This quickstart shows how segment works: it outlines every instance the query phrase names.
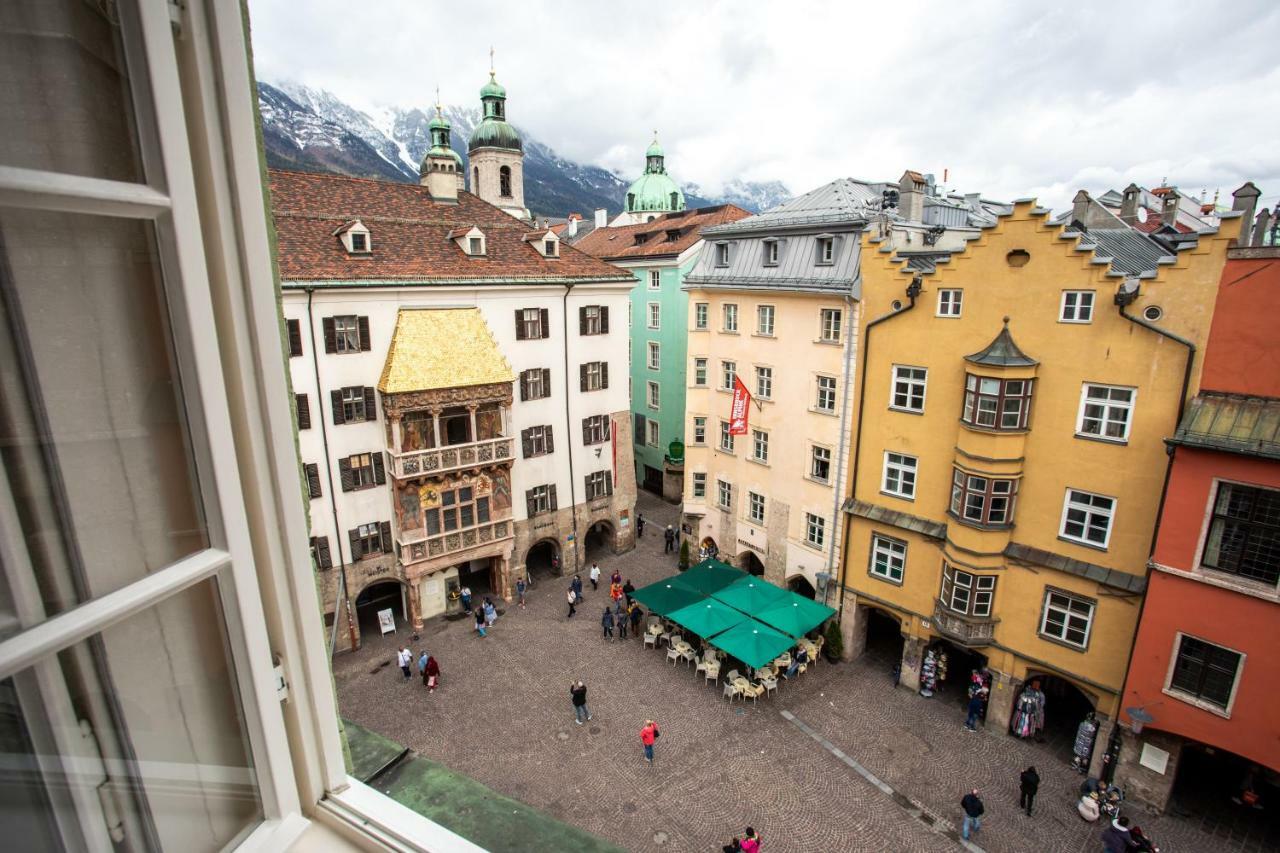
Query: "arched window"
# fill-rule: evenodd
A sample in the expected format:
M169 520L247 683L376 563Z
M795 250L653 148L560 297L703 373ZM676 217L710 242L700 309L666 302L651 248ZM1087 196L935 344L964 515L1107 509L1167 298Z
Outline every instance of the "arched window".
M473 168L473 172L472 185L471 189L472 193L478 195L480 179L478 166Z
M512 197L511 168L503 165L500 169L500 195L503 197Z
M678 209L678 193L673 191L670 195L670 206L673 211Z
M635 209L635 193L627 193L627 210L630 211Z
M504 118L504 103L500 100L495 100L493 105L494 107L494 116L498 118Z

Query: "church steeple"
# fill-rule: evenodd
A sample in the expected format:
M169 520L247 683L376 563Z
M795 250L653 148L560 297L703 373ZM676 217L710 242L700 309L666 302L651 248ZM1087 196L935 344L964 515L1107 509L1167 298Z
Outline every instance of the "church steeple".
M470 187L473 194L518 218L527 219L528 213L524 206L522 169L523 159L522 143L516 130L506 120L506 90L496 79L491 48L489 80L480 90L483 117L469 138L468 147L470 162Z
M646 163L645 174L666 174L664 162L665 158L664 150L658 140L658 133L656 129L654 131L654 139L646 151Z
M420 184L426 186L434 199L442 201L456 201L458 192L462 187L462 161L460 155L451 148L450 141L451 123L444 117L437 87L436 114L428 126L432 145L426 154L420 168Z

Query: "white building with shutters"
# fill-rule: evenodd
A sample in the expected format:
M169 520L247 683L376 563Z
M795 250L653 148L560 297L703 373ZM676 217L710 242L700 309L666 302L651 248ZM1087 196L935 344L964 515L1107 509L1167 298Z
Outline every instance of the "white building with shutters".
M629 412L627 304L634 277L573 249L463 191L450 200L431 196L428 187L287 172L270 173L300 452L309 489L312 545L325 596L326 618L340 648L355 642L361 628L377 630L377 611L392 609L396 618L420 627L427 617L456 610L458 588L510 599L517 576L543 570L569 574L588 566L596 548L619 551L632 548L635 489ZM355 251L347 238L354 221L368 234Z

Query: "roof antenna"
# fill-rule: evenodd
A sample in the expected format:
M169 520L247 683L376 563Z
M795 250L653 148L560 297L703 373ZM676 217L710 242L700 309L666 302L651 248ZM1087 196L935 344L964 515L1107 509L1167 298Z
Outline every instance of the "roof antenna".
M495 76L494 49L492 45L491 45L489 53L490 53L490 72L491 78Z

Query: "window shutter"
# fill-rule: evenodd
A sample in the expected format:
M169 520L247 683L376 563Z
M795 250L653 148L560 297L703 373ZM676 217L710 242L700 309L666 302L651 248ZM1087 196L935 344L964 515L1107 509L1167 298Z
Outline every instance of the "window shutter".
M609 381L608 362L601 362L601 389L607 389L609 386Z
M633 438L633 443L638 444L643 444L646 425L646 419L644 415L637 413L634 415Z
M542 377L543 397L551 397L550 382L550 369L544 368L542 370Z
M600 332L603 334L608 333L609 329L608 314L609 311L608 306L601 306L599 310L600 322Z
M529 371L522 371L519 378L520 394L520 400L523 402L529 399L528 390Z
M337 352L335 323L334 318L330 317L322 318L322 323L325 352L331 354Z
M583 306L579 308L579 335L587 335L587 308Z
M364 416L366 421L377 421L377 402L375 388L367 386L363 388L364 408Z
M605 471L605 496L612 496L613 490L612 471Z
M558 510L558 506L556 489L556 485L553 484L548 486L548 497L550 509L554 511Z
M545 339L550 338L549 319L549 310L544 308L539 310L540 312L540 326L541 338Z
M582 421L582 441L585 446L591 443L590 434L590 418L584 418Z
M393 545L391 533L391 526L389 521L384 521L380 523L380 535L383 553L393 553Z
M371 454L375 483L380 485L385 484L385 470L382 452L376 451Z
M549 454L554 452L553 428L551 425L547 425L544 430L546 451Z
M521 438L523 458L528 459L533 455L532 443L530 434L532 428L527 428L521 431Z
M294 318L286 321L289 345L290 357L297 357L303 355L302 344L300 329L300 322Z
M358 316L358 326L360 341L360 351L371 351L371 345L369 319L367 316Z
M331 391L331 404L333 421L335 425L341 425L345 423L344 413L342 399L342 392L340 389Z
M531 489L526 491L527 517L533 518L536 514L536 506L534 496L534 490Z
M358 528L349 529L349 541L351 550L352 562L358 561L363 555Z
M343 492L349 492L354 490L354 480L349 457L344 457L339 459L340 479L341 487Z
M525 340L526 338L524 326L522 319L522 309L515 309L515 318L516 340Z
M311 428L311 423L308 398L306 394L295 394L295 403L297 415L298 430L306 430Z
M587 382L587 364L580 364L580 391L586 392L588 387Z
M307 480L310 498L314 499L322 496L321 487L318 470L318 465L313 463L304 464L305 475Z
M327 536L317 537L317 552L319 567L323 569L327 569L332 568L332 561L330 547Z
M611 438L611 417L605 416L603 418L603 437L606 442Z

